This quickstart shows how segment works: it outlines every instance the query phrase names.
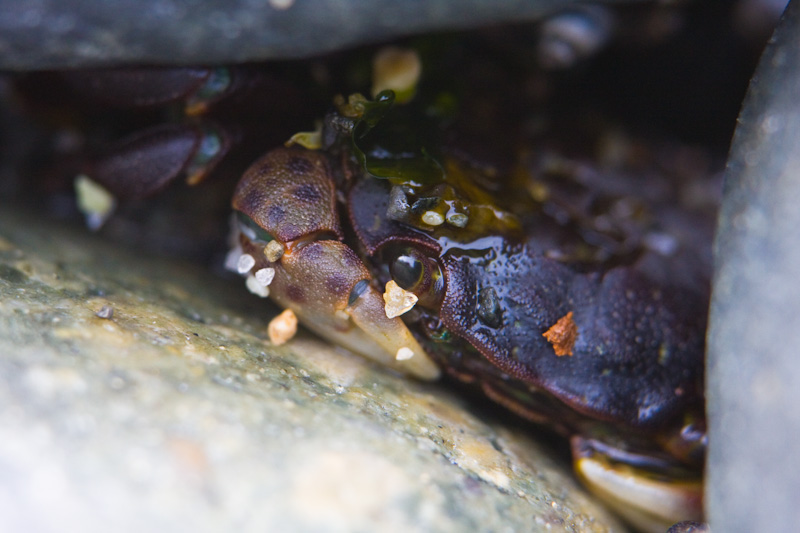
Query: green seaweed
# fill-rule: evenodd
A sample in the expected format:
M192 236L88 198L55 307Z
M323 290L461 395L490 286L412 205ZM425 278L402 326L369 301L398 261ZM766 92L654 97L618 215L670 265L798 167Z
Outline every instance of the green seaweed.
M436 143L433 135L438 128L425 123L425 117L409 112L407 108L398 109L395 105L395 95L392 90L380 92L374 101L361 102L363 112L356 122L352 134L352 143L353 151L366 172L371 176L413 186L431 185L444 181L444 169L438 158L434 155Z

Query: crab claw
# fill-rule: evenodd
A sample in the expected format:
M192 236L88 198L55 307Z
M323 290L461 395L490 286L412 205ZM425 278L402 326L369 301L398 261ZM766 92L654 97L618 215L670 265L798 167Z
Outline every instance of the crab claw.
M270 286L270 296L283 307L291 308L308 328L334 342L383 364L426 379L438 378L438 368L429 358L400 318L387 318L382 295L370 285L370 274L356 255L349 247L335 240L319 240L289 249L274 266L275 276Z
M305 326L332 341L378 362L424 379L436 379L440 371L400 319L386 317L382 295L371 285L371 275L355 252L337 239L341 234L336 208L334 187L326 156L311 151L281 148L268 153L246 171L234 195L233 206L241 215L239 243L243 252L254 259L250 270L274 269L274 276L269 285L269 296L281 306L292 309Z
M676 522L688 520L702 520L702 497L703 491L701 478L687 471L681 475L682 469L674 465L660 474L655 469L616 461L601 450L594 447L592 441L577 436L572 439L575 472L589 489L636 528L644 532L662 532Z

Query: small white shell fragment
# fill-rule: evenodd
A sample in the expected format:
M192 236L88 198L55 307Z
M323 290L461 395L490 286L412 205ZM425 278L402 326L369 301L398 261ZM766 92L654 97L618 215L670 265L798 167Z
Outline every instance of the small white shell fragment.
M113 307L109 305L103 305L100 310L98 310L95 314L98 318L109 319L113 318Z
M422 221L427 224L432 226L436 226L441 225L444 221L444 217L439 213L435 211L426 211L422 216Z
M407 312L414 307L418 300L418 298L413 292L407 291L399 286L394 280L389 280L386 285L383 297L385 304L385 313L388 318L394 318Z
M467 225L469 220L467 215L462 213L453 213L447 215L446 219L449 224L456 227L463 228Z
M247 254L243 254L238 258L237 267L237 272L243 275L248 273L255 265L255 260L252 255Z
M415 354L410 348L406 347L402 347L398 349L395 357L397 361L405 361L411 359Z
M81 174L75 178L74 184L77 200L78 208L85 216L87 225L91 230L95 230L99 229L112 213L116 205L116 201L114 196L109 191L86 175Z
M282 244L274 240L268 242L264 249L264 254L268 261L272 262L276 262L283 256L284 252L284 248Z
M255 276L249 275L246 279L245 284L247 288L251 293L263 298L269 297L269 288L265 286L258 281Z
M275 274L275 268L266 267L268 268L262 268L255 272L255 278L262 286L267 287L271 284L274 278Z
M298 322L296 315L291 309L286 309L281 313L270 321L268 328L268 335L271 343L275 345L280 345L286 343L295 336L297 330Z

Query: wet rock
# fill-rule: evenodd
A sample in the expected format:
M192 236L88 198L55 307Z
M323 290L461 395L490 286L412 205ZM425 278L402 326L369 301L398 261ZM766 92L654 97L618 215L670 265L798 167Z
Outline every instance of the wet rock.
M414 382L376 367L356 356L327 346L304 333L281 347L270 346L265 325L276 311L246 291L239 280L225 282L202 270L136 255L82 233L47 224L4 207L0 211L0 531L252 531L619 531L617 523L586 497L568 473L529 438L471 414L462 400L435 384Z
M576 4L575 0L440 0L421 2L399 2L392 0L271 0L255 2L251 0L204 0L193 2L178 0L41 0L34 2L0 1L0 68L30 70L129 63L198 64L225 63L308 56L355 45L437 30L449 30L536 19L546 14Z
M800 412L795 408L800 402L800 362L798 358L800 306L800 232L800 110L797 99L800 86L800 1L792 1L763 56L748 91L731 148L716 244L716 263L708 339L708 400L710 448L708 458L707 511L712 530L728 532L768 531L772 532L795 531L800 520L800 483L797 444L800 439Z

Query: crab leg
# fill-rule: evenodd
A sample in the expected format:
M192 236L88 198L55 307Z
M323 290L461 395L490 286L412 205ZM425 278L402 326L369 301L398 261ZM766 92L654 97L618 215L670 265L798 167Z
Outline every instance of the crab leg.
M697 521L702 520L703 511L702 506L702 480L698 477L686 477L658 475L643 468L615 461L594 449L581 437L573 437L572 442L575 472L593 493L642 531L663 532L672 524L679 521L692 520Z
M136 199L147 197L162 189L179 176L186 173L188 183L194 184L200 181L207 175L229 150L232 141L222 129L207 126L203 128L186 124L168 124L141 131L107 146L99 153L89 157L82 171L91 178L106 187L119 198Z

